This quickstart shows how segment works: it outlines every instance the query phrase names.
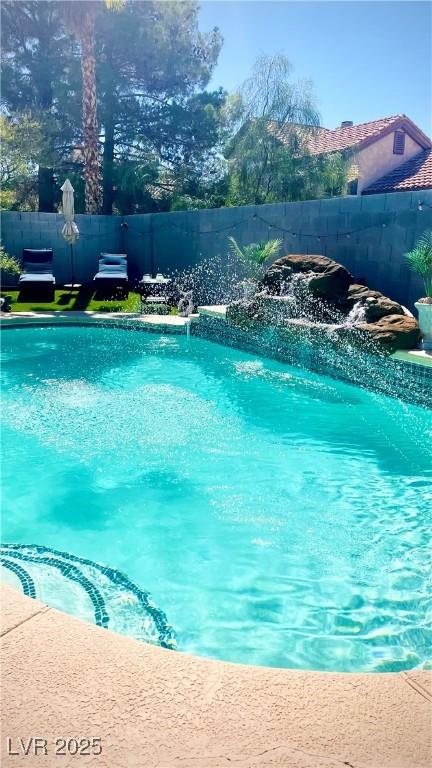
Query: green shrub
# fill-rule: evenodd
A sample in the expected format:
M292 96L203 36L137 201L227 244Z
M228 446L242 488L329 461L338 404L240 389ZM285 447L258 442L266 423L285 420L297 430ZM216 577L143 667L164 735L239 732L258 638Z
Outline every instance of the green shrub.
M279 255L283 241L282 239L273 239L260 243L252 243L241 248L233 236L229 236L228 239L230 243L230 251L232 256L240 261L246 269L251 279L258 279L262 272L265 262L275 258Z
M11 275L19 275L21 272L21 268L19 260L15 257L8 254L5 250L3 245L0 245L0 267L2 273L7 273Z

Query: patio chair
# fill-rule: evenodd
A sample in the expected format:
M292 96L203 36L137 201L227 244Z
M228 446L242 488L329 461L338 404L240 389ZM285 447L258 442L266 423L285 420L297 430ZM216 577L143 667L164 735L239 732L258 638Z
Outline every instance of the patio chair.
M127 289L128 283L127 258L127 254L121 254L101 253L99 260L99 269L93 279L95 284L98 288L103 287L110 288L118 288Z
M39 292L49 293L50 297L54 298L55 278L53 272L53 249L23 249L22 255L23 265L23 271L19 277L19 287L21 292Z

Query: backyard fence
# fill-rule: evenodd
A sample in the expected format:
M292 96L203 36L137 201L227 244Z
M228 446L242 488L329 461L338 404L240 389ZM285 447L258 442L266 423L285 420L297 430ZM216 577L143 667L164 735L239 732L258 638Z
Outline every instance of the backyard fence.
M80 237L73 249L74 279L82 283L90 283L96 271L100 252L126 252L128 256L130 277L139 277L145 272L184 273L201 268L201 278L209 284L210 290L206 293L215 301L222 299L223 286L236 276L237 266L229 255L228 235L234 236L240 245L278 237L283 239L282 253L321 254L340 262L372 288L379 290L412 308L415 301L423 292L420 279L409 270L405 255L424 231L432 228L432 190L414 193L408 192L366 196L353 196L321 200L182 212L120 216L76 216ZM54 248L54 271L59 285L71 281L71 250L61 235L63 217L59 214L14 212L8 211L2 214L2 243L10 254L20 256L23 248Z

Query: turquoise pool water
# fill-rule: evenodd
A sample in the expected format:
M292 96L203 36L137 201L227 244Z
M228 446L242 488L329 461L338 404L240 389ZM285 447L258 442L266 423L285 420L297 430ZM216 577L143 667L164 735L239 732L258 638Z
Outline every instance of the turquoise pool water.
M430 527L432 507L432 412L323 377L193 337L161 336L115 329L58 327L9 330L2 335L3 538L4 542L42 545L108 564L148 591L174 628L179 650L249 664L345 671L388 671L413 667L427 660L431 645Z

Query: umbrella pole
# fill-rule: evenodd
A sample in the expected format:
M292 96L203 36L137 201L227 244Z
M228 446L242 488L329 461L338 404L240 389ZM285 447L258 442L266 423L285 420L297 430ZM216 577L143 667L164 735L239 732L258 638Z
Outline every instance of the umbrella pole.
M151 214L150 225L150 266L152 278L155 274L154 255L154 233L153 214Z
M81 286L81 284L75 282L74 267L73 246L74 245L70 244L70 259L71 279L71 283L68 283L63 287L68 288L72 291L75 289L79 289Z
M72 283L71 287L72 291L74 288L74 272L73 253L73 246L74 245L70 244L71 268L71 281Z

